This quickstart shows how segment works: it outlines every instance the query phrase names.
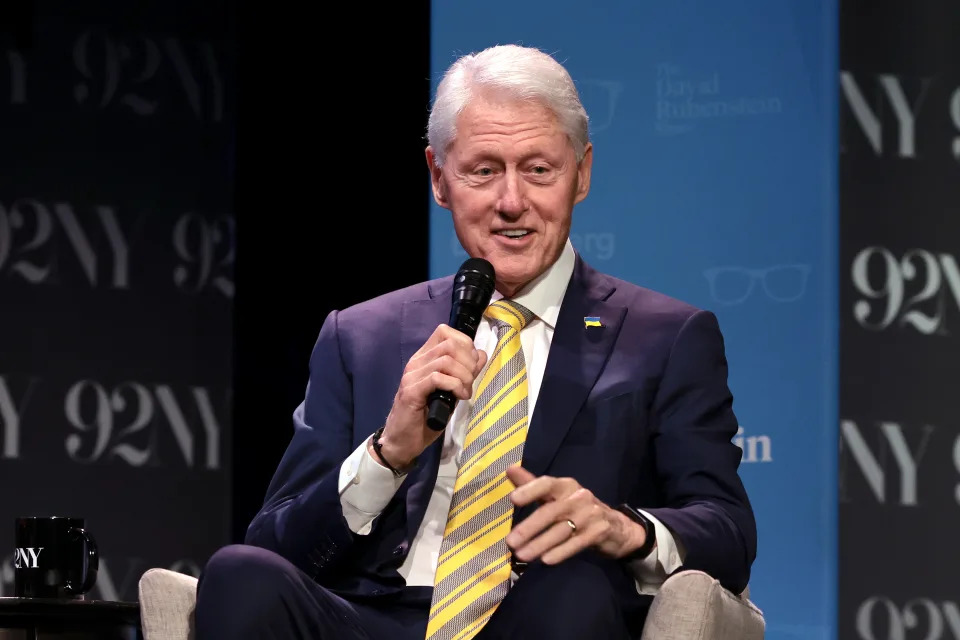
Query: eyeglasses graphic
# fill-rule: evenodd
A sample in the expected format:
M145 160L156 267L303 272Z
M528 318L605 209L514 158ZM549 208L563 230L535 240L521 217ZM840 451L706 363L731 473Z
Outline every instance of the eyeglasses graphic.
M613 122L618 102L624 88L624 83L619 81L595 79L587 79L582 81L579 87L581 98L590 117L590 133L597 133L606 130Z
M727 305L741 304L752 295L758 282L767 298L777 303L787 303L797 301L805 294L811 268L809 264L780 264L762 268L751 268L736 266L721 266L708 268L703 272L708 282L711 297L716 302Z

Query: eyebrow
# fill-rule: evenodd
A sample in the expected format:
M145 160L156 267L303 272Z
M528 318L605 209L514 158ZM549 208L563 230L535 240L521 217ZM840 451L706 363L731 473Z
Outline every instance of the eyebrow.
M463 162L466 164L473 164L487 160L502 163L502 159L498 154L488 151L481 151L465 156ZM520 157L517 164L523 164L529 162L534 159L538 159L553 165L558 165L559 163L548 155L542 152L533 152Z

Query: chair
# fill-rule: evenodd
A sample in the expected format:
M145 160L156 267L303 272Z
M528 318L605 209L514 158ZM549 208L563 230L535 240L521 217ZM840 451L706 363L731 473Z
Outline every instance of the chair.
M762 613L749 599L749 590L737 596L721 587L718 581L699 571L680 571L666 580L651 606L641 640L763 640L765 623ZM190 576L164 569L152 568L145 572L139 582L139 599L144 640L194 640L193 621L197 580Z

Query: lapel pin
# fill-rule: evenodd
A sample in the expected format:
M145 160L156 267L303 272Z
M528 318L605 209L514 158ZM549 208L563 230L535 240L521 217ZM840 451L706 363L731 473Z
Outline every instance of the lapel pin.
M589 316L584 317L584 323L585 327L602 327L602 325L599 317Z

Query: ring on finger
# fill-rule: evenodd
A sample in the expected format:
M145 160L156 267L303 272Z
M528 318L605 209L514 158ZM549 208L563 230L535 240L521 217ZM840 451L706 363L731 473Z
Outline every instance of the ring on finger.
M572 520L568 519L567 518L566 522L569 526L571 530L571 535L572 535L576 534L577 530L577 526L576 525Z

